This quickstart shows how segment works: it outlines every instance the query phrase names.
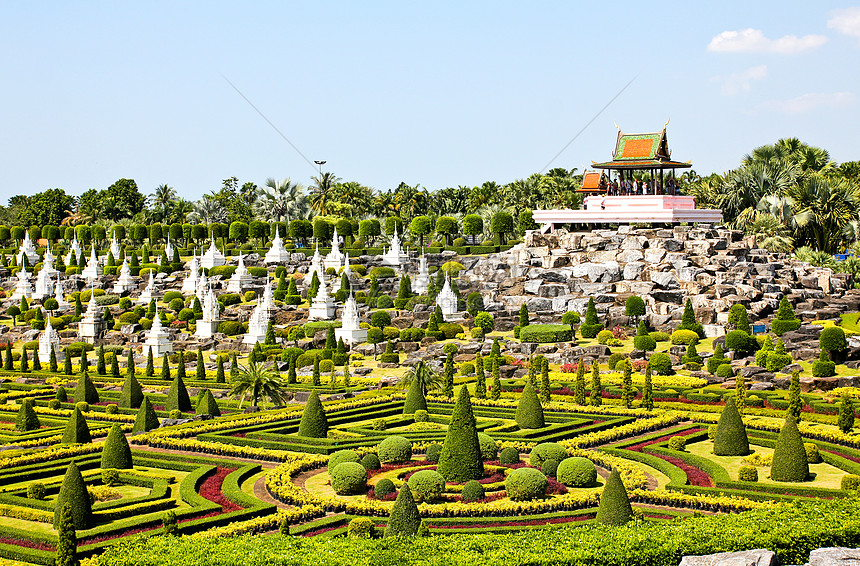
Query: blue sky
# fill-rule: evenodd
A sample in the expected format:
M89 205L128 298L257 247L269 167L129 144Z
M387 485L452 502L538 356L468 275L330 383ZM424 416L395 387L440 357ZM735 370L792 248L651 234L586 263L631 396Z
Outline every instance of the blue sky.
M315 171L224 80L228 77L310 160L327 159L326 170L384 191L403 181L434 189L493 180L502 183L538 172L634 75L638 78L552 165L575 168L610 157L616 134L614 122L627 132L659 130L670 117L669 140L675 159L690 160L701 174L729 170L752 148L789 135L828 149L837 162L860 159L856 138L860 123L860 3L832 2L456 2L6 2L0 20L0 57L3 79L0 120L0 203L15 194L32 194L55 186L77 195L90 188L104 188L120 177L134 178L146 194L165 182L183 197L193 201L231 176L264 184L266 177L289 177L307 185Z

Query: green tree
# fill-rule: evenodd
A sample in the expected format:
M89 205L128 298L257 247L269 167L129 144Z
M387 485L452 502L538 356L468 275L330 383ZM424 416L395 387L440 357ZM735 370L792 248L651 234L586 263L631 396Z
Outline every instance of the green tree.
M843 394L840 403L839 410L838 425L841 431L846 434L851 432L853 428L855 419L854 405L852 400L848 394Z
M622 482L618 469L613 467L600 498L597 514L595 519L597 523L616 526L622 525L630 521L633 515L632 509L626 489Z
M476 352L475 365L476 377L475 396L479 399L485 399L487 395L486 378L483 357L480 352Z
M246 397L250 398L252 405L256 407L261 399L267 399L274 404L283 404L287 399L283 381L277 370L267 368L256 362L249 362L248 366L239 366L236 378L231 380L231 387L230 395L239 398L241 404Z
M54 562L54 566L77 566L78 562L77 557L77 539L71 502L65 502L60 509L60 515L56 525L58 539L56 549L56 556Z
M789 402L786 414L794 418L797 423L801 420L803 402L801 396L799 371L792 372L792 375L788 392L788 402Z
M453 412L439 459L437 470L447 481L464 482L473 479L477 480L483 477L484 472L477 432L476 423L473 413L469 393L467 387L461 387Z
M500 400L502 389L500 378L499 363L499 356L492 356L492 361L491 372L493 380L491 394L492 400Z
M63 189L55 188L38 193L28 198L26 206L19 215L20 221L27 225L43 226L47 225L58 226L68 214L73 207L73 198L65 193Z
M145 196L141 194L135 181L131 179L119 179L99 195L103 208L103 215L113 221L123 218L130 218L143 211L145 204Z
M385 538L401 536L411 536L416 534L421 522L420 514L408 484L404 483L399 492L391 511L384 533Z
M590 397L589 398L590 405L595 406L602 406L602 386L598 362L595 360L592 365L592 373Z
M129 469L133 468L133 461L130 448L125 436L119 424L114 424L111 428L108 434L102 451L101 464L101 469Z
M64 507L68 505L71 511L71 518L75 529L87 529L92 521L92 514L90 498L83 478L79 469L75 463L71 462L68 466L56 500L53 522L55 528L58 528L63 518Z
M444 386L443 390L446 397L450 398L453 397L454 378L453 357L453 352L449 351L446 356L446 360L444 366Z
M653 400L652 377L652 373L650 364L647 364L645 370L645 380L643 392L642 407L646 408L649 411L653 410L654 404Z
M411 220L409 228L413 234L419 237L421 249L424 247L424 236L431 232L431 222L429 217L425 216L417 216Z
M545 425L543 409L534 388L531 383L527 382L520 397L515 415L515 420L521 429L534 429L543 428Z
M298 435L303 437L320 438L326 438L328 430L328 424L326 414L316 391L312 391L304 407L298 430Z

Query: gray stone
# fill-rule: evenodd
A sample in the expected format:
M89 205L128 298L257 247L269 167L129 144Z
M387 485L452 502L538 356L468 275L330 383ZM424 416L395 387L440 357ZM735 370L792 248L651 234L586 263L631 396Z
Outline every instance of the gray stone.
M735 552L728 552L699 556L686 556L681 559L680 566L778 566L779 564L776 554L769 550L765 549L758 549L754 550Z
M818 549L811 551L809 561L806 566L860 566L860 549L854 549L842 547L831 547Z
M678 289L680 285L677 277L672 272L650 272L650 280L663 289Z
M627 263L624 267L623 272L623 279L629 281L633 281L638 280L641 276L645 266L644 262L635 261Z

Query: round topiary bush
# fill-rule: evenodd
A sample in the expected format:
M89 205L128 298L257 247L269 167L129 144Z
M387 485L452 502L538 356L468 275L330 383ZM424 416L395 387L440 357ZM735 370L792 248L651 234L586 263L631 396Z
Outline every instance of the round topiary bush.
M847 342L843 329L837 326L830 326L821 331L819 342L819 348L831 352L841 352L847 348Z
M330 471L336 467L341 463L346 462L360 463L360 458L358 453L353 450L340 450L331 454L327 467L328 470Z
M742 330L734 330L727 333L725 342L727 350L738 352L752 352L757 350L759 346L758 341L747 333Z
M717 367L715 375L718 377L727 379L734 376L734 371L730 363L724 363Z
M556 477L557 469L559 465L559 461L551 458L544 461L541 467L542 473L548 477Z
M670 355L660 352L662 353L656 353L651 356L648 363L651 367L652 372L658 375L664 376L673 375L674 371L672 368L672 361Z
M366 489L367 471L360 463L356 462L345 461L340 463L329 471L331 479L331 486L338 495L350 495L360 493Z
M415 422L429 422L429 414L427 410L421 409L417 409L413 415Z
M547 478L540 470L533 468L519 468L512 471L508 476L505 482L505 487L509 498L515 501L528 501L545 495L548 484Z
M444 490L445 486L445 481L441 474L435 470L425 469L416 472L409 478L408 485L417 501L432 501L438 498Z
M823 460L821 456L817 445L813 443L804 443L804 446L807 458L807 462L812 464L819 463Z
M483 485L476 480L470 480L464 485L461 496L463 502L470 502L479 501L485 498L485 491Z
M747 465L745 466L741 466L738 471L738 478L740 481L751 482L758 482L758 472L756 466Z
M698 343L699 337L695 331L689 330L676 330L671 335L671 343L674 345L688 345L692 343Z
M385 439L378 445L377 452L380 462L384 464L395 463L403 463L407 462L411 459L412 451L412 442L404 437L395 435Z
M438 463L439 459L442 449L442 445L437 443L432 443L427 447L425 456L427 460L434 463Z
M581 457L571 457L563 459L560 463L556 471L556 477L559 482L568 487L587 487L592 486L596 483L597 477L597 470L594 462L587 458Z
M348 523L347 532L347 536L355 538L372 538L374 533L374 525L372 520L368 517L355 517Z
M379 480L374 487L374 495L378 498L384 497L384 496L395 492L396 489L391 479L384 478Z
M638 350L648 351L652 351L656 349L656 340L648 335L643 336L638 336L634 337L634 347Z
M601 330L597 335L597 339L598 343L603 345L608 344L609 341L614 338L614 333L610 330Z
M496 460L498 456L498 446L495 440L485 433L477 433L482 460Z
M387 327L391 325L391 318L390 314L386 311L376 311L371 314L370 324L374 327L381 328Z
M860 475L851 474L847 474L842 477L840 488L844 490L856 490L860 489Z
M376 454L372 453L368 453L363 456L360 461L361 465L367 470L378 470L381 466L380 460Z
M626 358L626 355L616 352L609 355L607 362L608 369L612 371L616 369L618 362Z
M547 442L536 445L531 451L529 457L529 463L532 467L541 468L545 460L553 459L559 462L567 458L567 450L560 444L553 442Z
M670 440L668 444L668 448L672 450L681 451L685 451L686 442L686 438L682 436L673 436Z
M380 295L377 299L376 307L380 309L386 309L394 307L394 301L390 296L386 295Z
M499 456L499 460L501 464L509 465L516 464L520 462L520 455L518 449L511 447L507 447L502 449Z

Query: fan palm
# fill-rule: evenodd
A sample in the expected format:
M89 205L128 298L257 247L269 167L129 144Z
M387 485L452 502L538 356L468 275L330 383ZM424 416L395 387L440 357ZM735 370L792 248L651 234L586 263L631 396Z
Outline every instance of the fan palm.
M311 209L322 215L328 214L333 210L336 197L334 187L340 182L340 178L329 172L325 172L318 176L312 177L314 184L310 188Z
M262 190L261 206L264 212L272 221L289 221L306 214L307 205L303 185L293 182L289 177L280 182L273 178L268 178Z
M421 384L423 393L426 394L430 391L435 390L441 390L443 383L442 375L439 372L435 371L423 361L420 361L415 365L400 379L399 384L404 388L408 388L411 384L413 380L417 379Z
M168 209L173 202L177 197L176 191L171 187L165 184L158 185L150 198L153 207L156 208Z
M857 210L859 198L857 187L842 179L832 179L820 174L814 174L792 188L790 195L796 203L796 211L793 218L795 224L802 230L801 234L805 240L813 244L816 250L832 253L840 249L843 243L843 229L853 220L858 219Z
M285 383L278 372L271 367L266 367L252 360L247 366L239 366L237 376L231 383L230 396L236 396L240 401L240 407L246 396L251 399L252 405L256 406L261 399L268 399L271 403L280 404L288 399L285 389Z

